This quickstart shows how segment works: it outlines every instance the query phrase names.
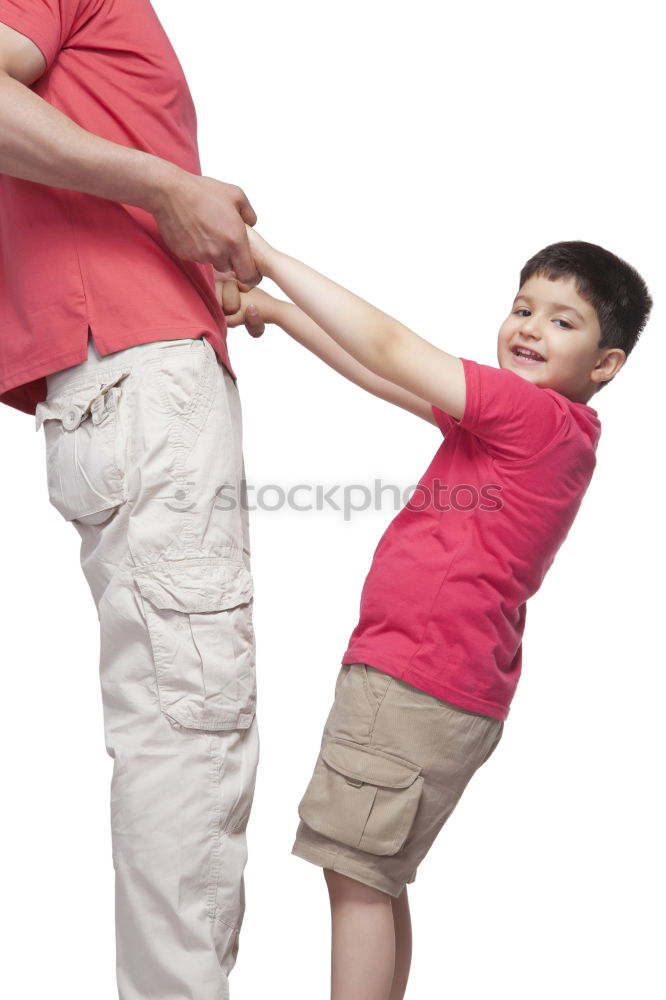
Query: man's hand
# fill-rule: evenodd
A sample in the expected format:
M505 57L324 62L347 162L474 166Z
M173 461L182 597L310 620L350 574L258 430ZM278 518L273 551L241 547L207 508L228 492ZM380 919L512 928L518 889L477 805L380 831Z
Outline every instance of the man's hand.
M170 176L151 208L164 242L181 259L210 264L219 272L228 273L249 288L258 284L261 278L250 251L246 227L255 225L258 218L241 188L207 177L202 177L177 168Z

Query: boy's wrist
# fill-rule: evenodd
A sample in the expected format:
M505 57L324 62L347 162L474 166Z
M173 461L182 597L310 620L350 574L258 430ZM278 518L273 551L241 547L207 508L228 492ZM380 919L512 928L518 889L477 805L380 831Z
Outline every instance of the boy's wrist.
M273 247L252 227L246 226L250 248L252 254L258 271L264 276L272 279L280 253Z
M247 295L247 306L254 305L260 313L262 318L266 323L279 325L278 317L280 313L280 304L285 305L277 299L262 289L254 288Z
M274 297L265 292L266 297L265 304L259 307L262 313L266 318L266 322L274 324L283 328L288 312L289 303Z
M267 244L262 256L262 261L263 269L261 273L271 280L275 280L274 277L279 266L280 252L273 247Z

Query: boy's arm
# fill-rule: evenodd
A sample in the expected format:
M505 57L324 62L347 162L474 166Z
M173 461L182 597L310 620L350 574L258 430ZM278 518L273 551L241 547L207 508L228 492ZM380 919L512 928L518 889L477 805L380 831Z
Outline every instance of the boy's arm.
M431 406L427 401L401 388L392 382L374 374L337 344L332 338L297 306L292 303L281 301L261 290L257 289L243 296L243 310L234 317L227 317L230 326L250 319L246 307L252 304L259 310L260 320L277 325L299 343L344 377L377 397L400 407L433 424L435 421Z
M259 272L272 280L317 324L345 351L371 372L423 400L435 405L458 420L465 410L466 388L462 359L442 351L394 319L301 262L274 249L253 230L248 229L250 244Z

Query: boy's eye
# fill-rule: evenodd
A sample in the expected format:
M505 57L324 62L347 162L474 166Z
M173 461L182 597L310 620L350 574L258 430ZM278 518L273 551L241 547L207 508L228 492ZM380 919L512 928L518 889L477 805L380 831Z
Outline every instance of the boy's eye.
M564 320L556 319L554 322L563 324L563 328L569 329L573 326L568 322Z
M529 310L523 307L524 308L519 308L514 312L519 315L522 314L529 315Z

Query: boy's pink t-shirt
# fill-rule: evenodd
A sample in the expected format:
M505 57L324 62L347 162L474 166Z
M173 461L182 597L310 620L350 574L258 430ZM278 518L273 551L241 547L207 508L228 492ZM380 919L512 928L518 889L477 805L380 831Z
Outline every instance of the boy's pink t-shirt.
M433 405L434 416L446 437L407 505L394 518L378 544L361 596L360 619L341 662L362 662L451 704L501 720L506 719L521 671L521 643L525 623L526 601L536 592L572 524L593 473L601 427L596 411L586 404L575 403L551 389L540 389L510 370L495 368L462 358L467 388L465 410L459 422Z
M165 246L153 216L143 209L92 196L0 175L0 400L31 414L46 395L46 375L85 361L89 326L101 355L151 341L205 336L233 376L226 348L226 321L216 297L212 267L180 260ZM48 68L30 89L92 134L173 162L190 173L201 175L195 109L182 67L149 0L0 0L0 21L30 38L42 50Z

